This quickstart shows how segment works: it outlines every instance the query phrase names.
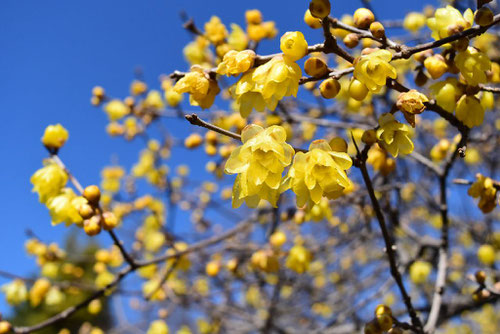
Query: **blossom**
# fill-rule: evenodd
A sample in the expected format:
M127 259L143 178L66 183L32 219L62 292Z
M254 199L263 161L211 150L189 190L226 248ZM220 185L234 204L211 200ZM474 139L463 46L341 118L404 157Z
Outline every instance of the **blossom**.
M288 189L290 186L297 197L297 206L302 207L307 204L311 205L320 203L323 195L330 199L335 199L342 195L345 188L349 187L351 183L345 171L352 166L352 161L347 153L334 151L325 140L317 140L312 142L307 153L298 152L295 156L283 187Z
M466 50L458 53L455 58L455 63L463 77L469 85L476 86L481 83L487 82L486 71L490 70L491 66L491 62L487 56L473 47L469 46Z
M290 250L288 256L286 260L286 267L300 274L305 272L307 270L312 259L312 255L310 251L300 244L295 244Z
M239 110L242 117L247 117L253 109L263 112L266 107L271 110L274 110L281 99L286 96L297 95L299 84L299 80L302 74L300 67L295 62L285 59L280 55L274 57L266 63L245 73L236 84L232 87L231 92L239 106Z
M212 16L209 22L205 23L205 35L212 43L216 45L222 42L223 42L227 35L227 31L225 25L221 22L220 18L216 16Z
M472 127L481 125L483 122L485 111L478 98L474 97L476 96L463 95L457 103L456 108L456 117L466 125L470 128Z
M160 92L156 90L151 90L146 97L144 101L144 106L146 107L158 109L163 109L164 105Z
M286 57L292 61L298 60L302 58L307 54L308 50L308 44L303 34L299 31L295 31L293 32L288 32L283 35L280 40L280 48L284 55Z
M240 74L249 70L253 66L256 54L253 50L246 50L238 52L238 51L231 50L224 55L223 60L218 66L217 73L229 76L236 76Z
M412 127L415 127L415 114L421 114L425 109L425 102L428 102L428 98L423 94L415 90L409 90L411 91L401 93L398 98L396 104L398 108L403 114L405 118Z
M55 125L49 125L45 130L44 134L42 138L42 142L46 147L51 148L57 149L62 147L67 140L69 136L68 132L60 123Z
M114 121L118 120L122 118L130 113L130 109L125 103L120 100L116 99L109 101L104 107L104 110L108 116L108 117L110 121Z
M430 86L430 89L434 96L438 105L447 111L451 113L455 109L457 100L463 94L462 90L458 84L458 80L455 78L448 78L443 81L437 82Z
M280 187L282 179L282 173L285 167L290 165L294 151L292 147L285 142L286 134L284 128L275 125L265 129L257 125L249 125L244 128L242 132L242 139L243 145L238 147L232 152L225 165L225 172L229 174L238 174L234 183L232 199L233 207L237 208L245 201L249 207L256 207L262 199L269 201L275 207L280 193Z
M77 195L69 188L64 188L61 193L49 199L46 204L52 219L52 224L56 225L60 223L65 222L67 226L73 223L80 224L83 220L78 212L78 208L87 201L82 197Z
M434 17L427 19L427 26L432 30L431 37L437 40L442 39L471 27L473 23L474 17L473 13L471 9L467 9L462 16L459 10L449 5L444 8L440 8L435 11Z
M405 17L403 23L403 27L408 30L412 32L416 32L422 28L425 25L426 21L426 17L422 13L416 12L409 12Z
M494 185L493 180L478 173L476 176L476 180L471 186L468 191L468 195L474 198L479 198L478 206L483 213L489 213L495 208L496 204L497 190Z
M150 325L146 334L169 334L169 328L165 322L166 321L160 320L154 320Z
M391 113L384 113L379 119L379 127L376 133L380 145L395 157L397 157L399 153L408 154L412 152L414 147L413 143L408 135L409 130L408 126L397 121Z
M38 192L40 203L45 203L51 197L57 195L66 184L68 178L67 174L60 166L53 162L49 162L42 168L36 171L32 176L30 180L33 185L33 192Z
M417 260L419 261L416 261L410 266L409 271L410 279L416 284L420 284L425 283L426 280L432 270L432 266L429 262L425 261Z
M216 81L210 78L208 74L204 72L203 68L197 65L193 65L189 73L188 73L175 84L174 90L179 93L190 93L190 101L191 105L198 105L203 109L209 108L213 103L216 95L221 91Z
M11 282L3 285L1 289L5 294L7 302L11 305L18 305L26 300L28 296L28 291L24 282L20 279L16 279Z
M397 77L396 69L389 63L392 58L392 54L386 50L377 50L368 54L361 56L355 64L354 75L355 78L365 84L370 91L377 92L386 84L387 77L394 79Z
M233 23L229 26L231 27L231 32L228 37L227 40L228 44L235 50L237 51L241 51L245 49L247 47L248 43L248 38L245 33L239 25Z

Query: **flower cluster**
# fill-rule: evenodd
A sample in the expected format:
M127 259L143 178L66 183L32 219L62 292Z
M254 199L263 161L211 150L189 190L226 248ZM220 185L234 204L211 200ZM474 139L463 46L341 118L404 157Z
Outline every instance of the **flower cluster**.
M489 213L494 209L496 205L497 193L497 189L494 184L492 179L479 174L476 175L476 180L471 186L468 191L468 195L474 198L479 198L478 206L483 213Z

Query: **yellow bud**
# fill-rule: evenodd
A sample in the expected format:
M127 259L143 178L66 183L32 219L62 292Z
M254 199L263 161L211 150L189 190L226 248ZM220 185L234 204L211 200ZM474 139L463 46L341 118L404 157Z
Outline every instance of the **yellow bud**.
M194 134L190 134L185 140L184 143L185 147L190 149L195 148L202 144L203 140L203 138L197 133L192 133Z
M320 84L320 91L321 95L325 98L330 99L334 98L339 93L341 88L340 84L337 80L332 78L329 78L325 80Z
M345 152L346 154L348 146L346 141L343 138L339 137L333 137L329 142L329 144L332 150L334 151L341 152Z
M376 316L377 323L378 323L380 328L384 331L388 331L392 327L393 323L391 315L387 314L381 314Z
M368 145L372 145L377 142L377 139L376 132L374 129L370 129L365 131L364 131L362 136L361 139L364 143Z
M100 197L101 196L99 187L95 185L90 185L85 188L83 192L83 196L91 203L94 204L98 204Z
M368 88L360 81L356 79L352 79L352 80L349 87L349 96L358 101L361 101L365 99L368 93Z
M258 9L254 9L252 10L247 10L245 13L245 17L247 24L252 24L257 25L261 23L263 19L262 14Z
M81 205L80 205L78 209L78 211L80 215L83 219L88 219L94 215L94 210L89 204L85 203Z
M328 69L327 65L321 58L315 57L309 57L311 58L307 59L304 65L304 69L306 73L310 76L315 77L321 77L327 74L328 73Z
M361 29L365 29L369 27L371 23L373 23L375 19L374 15L369 9L365 8L360 8L355 11L353 18L355 26Z
M312 16L319 19L323 19L329 15L331 10L330 0L313 0L310 2L309 9Z
M392 312L391 308L385 305L381 304L380 304L376 307L375 312L375 316L383 315L387 315L391 316L392 314Z
M62 147L67 140L69 135L67 130L60 124L50 125L46 128L43 136L41 140L44 145L49 148L53 148L57 149Z
M309 9L305 12L304 17L304 22L310 27L314 29L318 29L322 27L321 20L312 16L310 11Z
M112 212L104 212L102 215L102 227L106 230L111 230L117 226L118 224L118 220L114 213Z
M103 99L105 95L105 91L103 87L99 86L94 86L92 90L92 95L97 98L101 100L102 99Z
M205 268L207 276L216 276L218 273L220 269L220 262L218 261L211 261L206 264L206 268Z
M359 41L359 37L358 34L353 33L349 33L344 37L343 41L347 48L354 48L358 45Z
M479 247L477 254L479 261L484 264L488 266L490 266L494 264L496 255L495 254L495 250L492 245L484 244Z
M490 25L493 21L494 17L492 10L487 7L481 7L475 12L474 19L476 23L480 26L486 26Z
M97 314L101 311L102 307L102 304L100 300L98 299L93 299L88 305L87 309L90 314Z
M480 284L484 284L484 283L486 279L486 273L484 271L480 270L475 273L475 277L476 281Z
M100 217L96 215L96 216L91 217L90 219L84 220L83 225L84 230L86 234L90 236L94 236L100 233L101 231L101 221Z
M285 233L281 231L275 231L270 237L270 243L273 247L278 248L279 248L284 244L285 244L287 239Z
M372 35L376 38L383 39L381 38L385 37L385 29L381 22L376 21L372 23L371 23L369 28Z
M0 321L0 334L10 333L8 332L10 332L12 328L11 324L7 321Z
M439 55L435 55L425 59L424 64L425 67L431 76L434 80L437 79L443 75L448 70L448 66L443 56Z

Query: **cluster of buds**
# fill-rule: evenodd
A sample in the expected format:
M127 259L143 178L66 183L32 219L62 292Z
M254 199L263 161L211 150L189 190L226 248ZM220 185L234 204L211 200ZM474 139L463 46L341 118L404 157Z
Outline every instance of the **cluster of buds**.
M83 192L83 197L88 201L79 206L78 211L81 217L84 219L83 224L83 229L87 235L92 236L99 234L102 229L111 230L118 225L118 220L113 212L102 212L99 203L101 195L99 187L95 185L90 185L85 188Z
M364 330L364 334L380 334L386 332L392 334L398 334L403 333L402 329L393 326L394 320L393 322L392 310L388 306L380 304L376 307L375 312L375 318L366 324Z

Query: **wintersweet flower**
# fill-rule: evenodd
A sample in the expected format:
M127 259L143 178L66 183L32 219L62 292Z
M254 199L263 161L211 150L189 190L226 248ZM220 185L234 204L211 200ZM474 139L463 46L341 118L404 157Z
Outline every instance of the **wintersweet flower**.
M7 302L11 305L18 305L25 301L28 297L28 291L24 282L20 279L16 279L11 282L3 285L1 289L5 294Z
M288 256L286 260L286 267L300 274L304 273L309 267L309 265L312 259L312 255L310 251L300 244L295 244L290 250Z
M485 111L478 98L474 97L476 96L463 95L457 103L456 108L456 117L466 125L470 128L472 127L481 125L483 123Z
M421 114L426 108L424 103L428 102L428 98L423 94L415 90L409 90L411 91L401 93L398 98L396 104L398 108L403 114L405 118L412 127L415 127L415 114Z
M447 111L451 113L455 110L457 100L462 96L463 92L456 78L448 78L443 81L437 82L430 86L430 89L434 96L438 105Z
M68 226L73 223L78 224L82 222L83 220L78 211L79 206L87 201L82 197L75 194L72 189L68 188L64 188L61 193L49 199L46 204L52 219L52 225L56 225L63 222Z
M169 334L169 328L164 320L154 320L150 325L146 334Z
M297 206L302 207L307 204L311 205L320 203L323 196L332 199L340 197L345 189L351 185L351 183L345 171L352 166L352 161L347 153L334 151L326 140L316 140L311 143L308 153L298 152L295 156L284 185L282 189L292 188L297 197Z
M432 32L431 37L437 40L444 38L467 29L472 26L474 19L474 14L470 8L465 11L463 15L455 8L449 5L444 8L440 8L435 11L434 17L427 19L427 24Z
M159 91L155 90L151 90L146 97L144 101L144 106L150 108L161 109L164 107L164 103L161 95Z
M384 113L379 119L379 127L376 133L380 145L396 158L399 153L404 154L408 154L412 152L414 148L413 143L409 137L409 130L408 126L397 121L393 115L389 113Z
M209 22L205 23L205 35L212 43L216 45L224 41L228 33L227 32L225 25L221 22L220 18L216 16L212 16Z
M245 127L242 132L242 142L244 143L233 151L227 161L225 167L225 172L229 174L238 174L233 187L232 201L233 207L238 208L244 201L250 207L255 208L259 203L261 199L267 200L275 207L280 193L280 187L282 179L282 173L287 166L291 163L294 152L293 148L285 142L286 136L286 132L284 128L275 125L265 129L260 126L251 124Z
M60 166L53 162L49 162L42 168L36 171L32 176L30 180L33 185L33 192L38 192L40 203L46 203L49 198L54 196L60 193L61 189L66 185L68 178L67 174Z
M247 71L253 67L254 62L256 54L253 50L246 50L238 52L238 51L231 50L224 55L223 60L218 66L216 73L229 76L236 76L242 73Z
M60 123L55 125L50 125L46 128L43 136L41 140L44 145L49 148L56 149L61 148L67 140L69 136L68 132Z
M398 76L396 70L389 62L392 60L392 54L386 50L377 50L362 56L356 61L354 72L354 77L358 80L365 84L368 89L373 92L377 92L380 91L381 87L385 85L388 77L394 79Z
M481 52L473 47L469 46L466 50L458 53L455 58L455 63L458 68L466 81L469 85L476 86L481 83L487 82L486 71L490 70L491 66L491 63L487 55Z
M403 23L403 27L408 30L412 32L416 32L421 29L425 25L426 21L426 17L422 13L416 12L409 12L405 17Z
M215 97L220 91L217 81L213 80L203 69L203 68L197 65L193 65L189 73L188 73L175 84L174 90L180 93L190 93L190 101L191 105L199 106L203 109L207 109L213 104Z
M231 91L239 106L239 110L242 117L247 117L253 109L263 112L266 107L270 110L274 110L281 99L286 96L296 96L298 91L299 81L302 74L300 67L295 62L285 59L279 54L266 63L245 73L237 83L232 87Z
M288 32L283 35L280 40L280 48L283 53L285 57L292 61L296 61L302 58L307 54L308 50L308 44L303 34L299 30L294 32Z
M120 100L116 99L109 101L104 107L104 110L108 116L108 117L110 121L114 121L118 120L122 118L130 113L130 109L125 103Z
M476 176L476 180L471 186L468 191L468 195L474 198L479 198L478 206L483 213L489 213L495 208L496 204L497 190L494 185L492 179L484 176L478 173Z

